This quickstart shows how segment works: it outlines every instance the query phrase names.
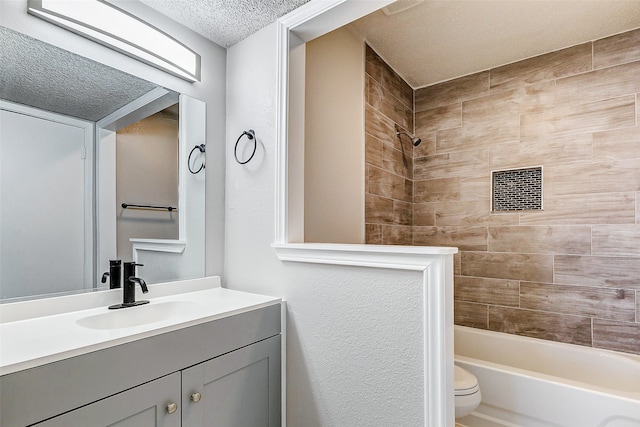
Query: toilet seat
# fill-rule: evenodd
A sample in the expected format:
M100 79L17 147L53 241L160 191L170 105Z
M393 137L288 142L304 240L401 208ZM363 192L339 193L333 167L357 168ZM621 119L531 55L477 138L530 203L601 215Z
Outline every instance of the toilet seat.
M479 385L476 377L469 372L462 368L454 364L455 373L454 371L454 380L455 396L462 396L469 395L475 393L479 391Z
M473 388L460 390L458 389L455 390L455 396L466 396L474 394L478 392L479 390L479 385L477 385Z
M481 401L481 393L477 378L472 374L466 370L454 364L454 377L455 399L455 413L456 418L463 417L467 415L477 408Z

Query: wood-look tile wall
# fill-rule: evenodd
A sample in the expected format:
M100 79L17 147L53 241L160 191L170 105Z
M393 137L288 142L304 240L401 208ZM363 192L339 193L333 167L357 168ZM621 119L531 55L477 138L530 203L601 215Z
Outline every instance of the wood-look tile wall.
M640 29L587 43L410 92L406 84L371 49L367 49L367 196L367 243L457 246L461 251L455 258L455 322L461 325L640 354ZM491 213L491 171L541 165L544 170L544 211ZM395 136L395 125L414 131L424 141L408 159L409 145L401 146ZM406 112L414 105L415 128Z
M399 138L395 132L402 130L413 132L414 126L413 99L413 89L378 56L368 45L366 49L365 82L365 164L365 203L366 243L375 244L391 244L410 245L412 241L413 209L413 147L409 138L405 135Z
M415 94L415 128L418 136L435 143L433 150L414 157L414 212L413 245L451 245L461 248L455 267L455 318L456 324L558 341L640 354L640 104L640 29L417 90ZM492 213L490 209L490 171L542 165L544 170L544 210L513 213Z

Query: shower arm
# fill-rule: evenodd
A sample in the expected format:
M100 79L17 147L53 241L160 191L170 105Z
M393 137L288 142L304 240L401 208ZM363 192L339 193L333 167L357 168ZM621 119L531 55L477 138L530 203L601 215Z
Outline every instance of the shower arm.
M411 140L414 147L417 147L422 141L420 140L422 139L415 136L404 130L397 130L396 133L396 135L400 138L402 134L404 134L408 136Z

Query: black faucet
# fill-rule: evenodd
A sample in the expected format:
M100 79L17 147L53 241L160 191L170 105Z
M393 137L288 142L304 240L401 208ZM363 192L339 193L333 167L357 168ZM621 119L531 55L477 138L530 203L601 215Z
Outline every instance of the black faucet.
M102 277L101 282L105 284L108 276L109 278L109 289L121 288L121 260L109 260L109 272L105 272Z
M123 278L123 302L124 303L110 306L109 309L117 309L131 307L149 303L148 300L135 301L135 287L136 283L140 285L143 293L147 293L148 289L146 283L142 278L136 277L135 272L136 266L142 266L144 265L133 262L125 262L123 270L124 271Z

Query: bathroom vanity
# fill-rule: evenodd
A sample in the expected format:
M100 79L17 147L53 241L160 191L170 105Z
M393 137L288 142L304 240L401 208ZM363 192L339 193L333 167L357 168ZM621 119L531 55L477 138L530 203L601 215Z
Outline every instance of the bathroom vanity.
M148 305L112 311L99 307L2 323L2 360L0 424L5 427L34 425L41 426L207 426L278 426L281 419L281 305L280 299L214 287L207 289L152 298ZM47 343L46 333L35 331L28 337L22 333L34 326L51 329L51 342ZM32 352L8 348L14 346L32 346ZM146 296L153 296L154 286Z

